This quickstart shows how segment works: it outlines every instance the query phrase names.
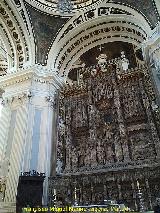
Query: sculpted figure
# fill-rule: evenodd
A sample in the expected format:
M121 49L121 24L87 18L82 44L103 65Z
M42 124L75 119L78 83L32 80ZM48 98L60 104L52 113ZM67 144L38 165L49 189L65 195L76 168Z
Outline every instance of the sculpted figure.
M95 68L91 70L91 74L93 77L96 76L97 72L97 69Z
M112 149L110 145L109 147L108 145L106 153L107 162L111 163L114 162L113 155L114 154Z
M57 159L56 172L57 174L61 174L62 172L62 165L63 165L61 160L59 158Z
M104 147L101 146L100 142L98 142L97 151L97 153L98 163L103 164L104 164L105 160L105 156Z
M83 144L80 144L80 146L78 152L78 161L79 165L77 166L81 167L84 166L84 156L85 158L84 153L84 148Z
M97 156L97 153L95 148L93 147L91 151L91 164L92 166L96 166L97 164L97 158L96 160Z
M100 54L96 59L98 60L98 64L102 69L105 68L105 66L107 62L107 55L105 54ZM102 70L102 71L103 71L104 70Z
M78 160L78 156L76 152L76 148L74 148L72 152L72 169L77 167Z
M127 69L128 71L129 61L126 57L124 53L124 51L122 51L121 54L121 66L122 70L126 71Z
M88 146L86 149L86 154L84 160L84 162L85 166L89 166L90 164L90 151Z
M67 170L71 169L71 148L69 144L67 144L66 149L66 165L65 170Z

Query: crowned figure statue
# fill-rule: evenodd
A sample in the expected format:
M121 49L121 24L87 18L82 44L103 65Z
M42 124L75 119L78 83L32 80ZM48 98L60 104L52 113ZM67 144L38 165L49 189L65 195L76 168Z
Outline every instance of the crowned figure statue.
M105 65L106 67L107 59L107 55L105 54L100 54L96 59L98 60L98 64L101 68L102 71L104 71Z
M128 70L129 62L129 61L126 57L124 51L121 51L121 67L123 71L127 71Z

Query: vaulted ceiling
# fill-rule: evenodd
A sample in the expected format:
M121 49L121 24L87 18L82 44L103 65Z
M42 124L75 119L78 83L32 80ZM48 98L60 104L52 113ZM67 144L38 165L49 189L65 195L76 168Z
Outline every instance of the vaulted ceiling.
M155 2L155 0L84 0L1 0L0 17L0 22L2 29L0 33L3 37L4 42L6 45L7 57L8 63L10 60L10 66L23 67L24 64L31 64L36 63L45 66L48 64L58 68L66 69L69 64L69 58L74 58L76 55L75 50L79 51L79 55L98 45L97 38L99 38L99 43L103 43L112 42L113 38L118 41L124 40L135 44L139 44L146 39L149 34L150 30L154 29L160 18ZM71 11L63 13L59 8L60 3L64 2L64 6L67 1L71 1L72 8ZM66 61L64 66L62 66L63 61ZM83 52L82 50L81 43L83 47ZM68 57L67 61L64 60Z

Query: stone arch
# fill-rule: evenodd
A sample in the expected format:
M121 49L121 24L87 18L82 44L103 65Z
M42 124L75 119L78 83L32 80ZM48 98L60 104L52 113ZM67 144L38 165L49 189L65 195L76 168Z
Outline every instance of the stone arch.
M129 43L132 43L138 47L140 47L142 42L146 39L151 32L151 28L149 24L145 18L139 13L131 8L123 5L119 5L112 3L101 3L99 7L94 10L90 10L86 12L82 12L77 16L72 17L68 23L64 27L60 32L57 37L51 48L48 58L48 67L54 71L57 71L61 76L66 76L73 63L77 60L80 55L91 48L100 44L109 42L118 41L125 41ZM106 10L100 13L101 9L102 8Z
M28 65L33 63L34 54L34 47L33 42L31 46L31 40L29 37L29 33L26 28L25 24L22 18L18 12L16 6L10 1L6 1L2 0L0 4L0 26L1 24L0 37L1 39L4 44L8 57L8 71L10 72L14 72L19 68L23 67L24 65ZM32 36L31 34L30 37Z

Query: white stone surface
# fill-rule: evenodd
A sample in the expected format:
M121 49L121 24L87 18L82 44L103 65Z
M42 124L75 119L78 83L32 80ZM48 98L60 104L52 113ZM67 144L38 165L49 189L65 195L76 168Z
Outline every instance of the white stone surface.
M3 94L4 104L4 110L6 110L10 113L4 115L1 119L7 121L6 126L1 125L1 127L4 137L0 139L1 141L3 138L3 149L4 159L8 159L8 164L3 163L3 169L2 173L7 177L6 189L5 194L5 202L15 202L16 198L17 189L18 183L18 179L21 172L29 171L33 169L46 174L45 188L44 193L44 203L47 195L46 187L47 181L47 177L50 176L51 158L53 141L52 136L52 126L55 119L53 119L54 115L55 101L54 99L56 91L61 87L62 83L53 74L46 70L41 69L41 66L31 68L12 74L6 76L0 79L0 83L1 87L6 92ZM33 130L39 125L39 131L36 136L38 141L38 147L36 159L37 159L37 164L33 162L36 160L31 156L35 141ZM10 126L10 120L13 112L16 112L16 116L13 131L8 132L7 130L11 129ZM41 119L41 123L34 124L36 113L38 109L39 111ZM8 142L10 145L9 151L8 151ZM33 168L33 165L37 167Z

